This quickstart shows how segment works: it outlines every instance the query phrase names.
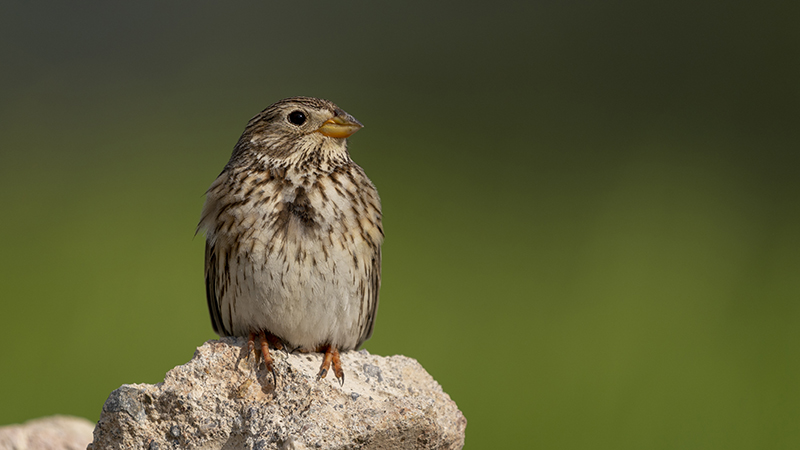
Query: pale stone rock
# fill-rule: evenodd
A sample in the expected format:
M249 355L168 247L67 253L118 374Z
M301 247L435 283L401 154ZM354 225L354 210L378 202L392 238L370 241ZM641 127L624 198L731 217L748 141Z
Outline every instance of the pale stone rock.
M19 425L12 425L0 427L0 450L84 450L92 440L92 431L95 424L83 418L57 415L34 419Z
M111 393L104 406L90 449L155 449L190 448L216 450L253 449L460 449L464 444L466 420L455 404L418 362L405 356L380 357L363 351L341 353L345 377L344 385L340 386L331 372L326 379L316 380L322 355L273 351L277 388L261 363L255 368L253 356L248 356L244 338L223 338L219 341L209 341L197 350L191 361L168 372L164 381L156 385L139 384L125 385Z

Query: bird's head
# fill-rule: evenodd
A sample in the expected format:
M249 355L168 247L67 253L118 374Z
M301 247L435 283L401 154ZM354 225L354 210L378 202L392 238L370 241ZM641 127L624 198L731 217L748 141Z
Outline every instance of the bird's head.
M293 97L276 102L250 120L234 151L234 158L239 154L247 153L259 159L265 157L274 162L298 163L311 160L321 162L326 161L331 162L350 160L347 151L346 139L362 127L361 123L330 101L308 97Z

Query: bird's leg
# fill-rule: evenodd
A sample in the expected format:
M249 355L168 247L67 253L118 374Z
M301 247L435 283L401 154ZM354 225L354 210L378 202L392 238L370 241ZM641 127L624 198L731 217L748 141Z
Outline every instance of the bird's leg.
M268 332L266 332L266 338L268 342L272 347L273 348L277 350L283 350L284 346L281 339L273 334Z
M318 348L318 351L324 351L324 357L317 379L325 378L330 367L333 365L333 371L341 386L344 384L344 373L341 364L340 356L337 348L329 343Z
M258 338L262 356L266 370L272 374L273 384L276 384L276 377L273 364L274 362L269 350L271 344L276 350L280 350L284 347L280 338L271 333L263 331L256 332L250 332L248 339L248 358L251 353L255 355L256 362L257 364L258 355L255 349L255 341L257 336Z
M265 332L263 330L258 333L262 356L263 358L266 370L272 374L274 384L275 380L275 376L273 364L273 360L270 354L269 349L268 339Z
M268 340L272 340L266 336L268 335L273 339L279 339L270 333L266 333L262 330L257 333L252 331L249 335L248 342L248 358L251 353L255 355L256 365L257 363L258 355L255 350L255 344L256 336L258 336L262 356L264 361L265 367L272 375L274 385L275 377L273 364L273 360L270 354Z
M339 353L335 347L331 346L333 349L333 370L336 377L340 382L340 386L343 386L344 382L344 371L343 371Z

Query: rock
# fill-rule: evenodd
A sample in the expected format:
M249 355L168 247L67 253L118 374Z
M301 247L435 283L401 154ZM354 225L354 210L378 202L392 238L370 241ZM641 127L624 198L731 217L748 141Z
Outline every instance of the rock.
M92 440L92 431L95 425L86 419L78 417L56 415L31 420L20 425L12 425L0 427L0 450L84 450Z
M197 350L191 361L168 372L164 381L156 385L139 384L123 385L108 397L94 432L94 441L88 448L93 450L138 448L151 449L194 448L211 450L258 449L460 449L464 444L466 420L455 404L418 362L405 356L380 357L361 350L340 354L346 379L342 387L331 373L324 379L316 379L323 355L273 351L277 388L260 362L256 367L243 338L223 338L219 341L209 341Z

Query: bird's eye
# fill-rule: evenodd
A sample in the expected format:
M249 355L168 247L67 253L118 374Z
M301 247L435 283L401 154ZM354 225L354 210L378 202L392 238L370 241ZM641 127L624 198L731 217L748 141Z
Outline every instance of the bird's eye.
M292 112L288 115L288 120L293 124L298 126L304 124L306 121L306 115L301 111L297 110Z

